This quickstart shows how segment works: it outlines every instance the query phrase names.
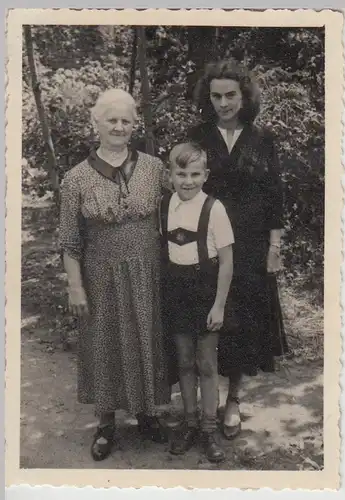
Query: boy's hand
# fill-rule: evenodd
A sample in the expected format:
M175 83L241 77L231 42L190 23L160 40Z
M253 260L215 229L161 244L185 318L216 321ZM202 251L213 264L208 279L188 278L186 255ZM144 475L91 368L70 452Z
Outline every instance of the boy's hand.
M73 288L69 288L68 292L69 294L69 309L72 314L79 317L88 315L89 312L88 307L86 295L85 291L83 287L75 287Z
M212 332L216 332L218 331L222 328L224 319L224 308L221 308L215 304L214 304L211 310L208 315L207 320L207 326L208 330Z

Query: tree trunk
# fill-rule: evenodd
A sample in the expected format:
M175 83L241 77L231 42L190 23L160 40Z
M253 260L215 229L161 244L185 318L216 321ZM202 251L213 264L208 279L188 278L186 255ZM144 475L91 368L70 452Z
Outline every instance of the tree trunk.
M146 136L146 152L149 154L154 155L155 150L154 143L153 124L152 111L150 99L150 88L147 69L146 54L146 45L147 47L146 38L145 27L137 27L138 45L138 53L141 82L142 99L144 120Z
M200 74L207 63L212 61L215 59L218 52L217 48L219 35L219 31L214 27L193 27L188 29L188 57L195 65L195 73L189 75L187 79L187 99L192 97L194 88Z
M131 60L130 66L129 85L129 92L132 96L133 93L135 82L136 65L137 53L138 37L137 28L133 28L133 39L132 43Z
M48 160L47 164L55 199L56 203L59 203L60 192L59 187L59 181L58 170L55 153L47 118L42 102L41 95L40 84L38 80L37 75L34 57L34 52L32 38L31 27L27 25L24 28L24 34L25 40L31 79L31 84L35 99L37 109L42 130Z

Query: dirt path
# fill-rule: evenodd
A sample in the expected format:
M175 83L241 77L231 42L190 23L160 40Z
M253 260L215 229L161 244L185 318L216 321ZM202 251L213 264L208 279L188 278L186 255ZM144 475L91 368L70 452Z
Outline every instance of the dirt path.
M105 463L97 464L92 461L88 450L96 423L91 407L76 403L76 361L74 353L52 348L51 344L40 344L38 338L23 338L22 349L22 399L21 422L21 468L186 468L190 469L210 467L197 449L191 451L186 458L171 457L166 451L166 447L141 440L136 432L135 421L120 411L117 416L120 447ZM320 366L310 363L308 367L291 363L275 374L262 374L255 378L247 378L242 396L243 432L234 442L222 441L227 450L228 460L219 468L226 469L278 470L319 469L322 465L322 370ZM177 385L171 408L172 414L176 416L181 410L181 400ZM226 380L221 381L221 401L225 398Z
M89 447L97 423L91 407L78 404L76 400L76 356L74 352L65 352L61 346L61 339L67 338L75 326L64 310L66 306L66 280L57 251L56 216L49 205L38 205L23 209L22 288L22 315L21 468L177 468L196 469L211 468L198 449L194 449L184 458L173 457L167 453L166 447L141 440L136 431L135 420L120 412L117 416L119 441L120 446L106 462L96 463L90 458ZM223 441L228 460L219 468L245 470L319 470L323 464L322 422L323 414L323 389L322 362L309 360L322 357L322 310L313 304L310 296L294 295L289 287L281 293L285 304L286 322L289 338L297 359L283 362L276 374L263 374L245 380L241 406L243 421L243 433L233 442ZM171 407L166 409L176 419L182 408L180 395L176 386ZM226 380L221 380L221 404L225 398Z

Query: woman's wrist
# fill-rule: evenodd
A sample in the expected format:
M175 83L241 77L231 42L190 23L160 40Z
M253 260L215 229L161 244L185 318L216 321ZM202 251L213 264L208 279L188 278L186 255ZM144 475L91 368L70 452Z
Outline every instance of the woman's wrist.
M83 286L82 283L78 283L76 282L74 283L69 283L68 286L69 291L78 291L83 290Z
M270 240L269 242L271 247L273 247L280 248L281 244L281 238L282 234L281 230L275 229L270 231Z
M269 252L279 255L281 251L280 246L270 245L269 250Z

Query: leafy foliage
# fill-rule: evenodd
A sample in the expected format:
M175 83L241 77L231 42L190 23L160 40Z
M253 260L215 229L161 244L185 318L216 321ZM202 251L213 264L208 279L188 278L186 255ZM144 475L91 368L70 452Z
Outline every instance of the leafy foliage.
M301 29L263 28L189 28L153 26L146 29L148 43L147 68L150 79L156 153L164 159L172 145L183 137L187 129L198 121L198 113L191 101L191 90L202 64L211 57L234 57L247 63L257 78L262 90L262 109L257 122L272 130L277 138L278 152L282 167L286 199L286 226L284 255L287 278L293 279L301 273L316 283L322 280L323 264L324 190L324 31L320 28ZM61 177L66 170L86 157L90 148L98 142L90 118L90 109L100 92L109 87L129 87L134 27L121 26L34 26L33 31L37 67L44 106L47 111ZM32 196L49 196L50 187L45 168L45 152L34 99L31 87L24 47L23 70L23 190ZM133 137L134 144L140 149L145 148L145 130L141 117ZM139 74L137 68L133 93L140 105L141 100Z

